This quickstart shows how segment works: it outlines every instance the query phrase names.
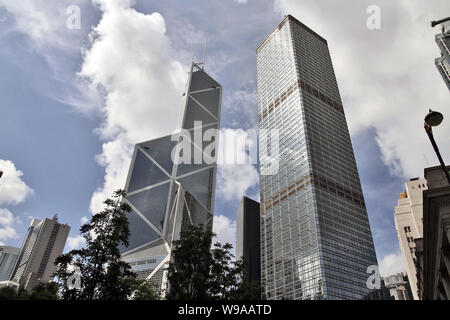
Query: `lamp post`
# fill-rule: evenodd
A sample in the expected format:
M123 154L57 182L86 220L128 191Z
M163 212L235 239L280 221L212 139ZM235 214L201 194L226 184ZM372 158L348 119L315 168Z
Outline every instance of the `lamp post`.
M442 114L436 111L432 111L430 108L429 113L428 113L424 120L424 127L439 160L441 166L444 171L444 172L449 184L450 184L450 175L447 169L441 156L440 152L434 139L432 131L432 127L438 126L442 122L443 118Z
M450 17L448 17L437 21L433 21L431 22L431 26L432 28L439 24L441 24L445 22L450 21Z

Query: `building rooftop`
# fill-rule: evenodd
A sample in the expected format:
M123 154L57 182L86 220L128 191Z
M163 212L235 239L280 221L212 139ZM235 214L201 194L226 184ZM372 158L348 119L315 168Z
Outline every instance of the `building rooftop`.
M294 17L288 13L280 23L265 39L257 48L256 51L258 52L268 41L274 34L277 30L281 29L283 26L289 19L294 22L301 26L302 28L306 30L325 44L327 45L327 43L326 39L325 39Z

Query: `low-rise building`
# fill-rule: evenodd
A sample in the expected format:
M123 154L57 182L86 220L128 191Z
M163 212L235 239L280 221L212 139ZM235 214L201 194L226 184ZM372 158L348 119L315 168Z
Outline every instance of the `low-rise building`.
M413 297L415 300L419 299L417 285L417 280L415 263L416 255L416 247L414 239L423 238L423 205L422 192L428 188L426 179L414 178L405 183L405 190L400 194L395 211L394 217L397 235L402 255L403 260L405 264L408 277Z
M438 166L425 169L425 177L428 182L428 190L423 192L423 239L416 239L417 257L416 262L419 298L426 300L450 300L450 186L443 171L442 167Z
M396 300L412 300L412 295L407 275L404 273L399 273L382 278L384 284L388 289L391 296Z

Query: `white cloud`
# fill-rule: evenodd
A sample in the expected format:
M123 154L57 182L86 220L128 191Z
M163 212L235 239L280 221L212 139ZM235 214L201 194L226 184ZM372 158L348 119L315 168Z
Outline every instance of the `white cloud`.
M256 150L257 146L256 135L256 130L252 136L251 131L245 131L241 129L222 129L219 143L217 189L218 194L227 201L239 201L245 194L247 190L259 184L259 174L253 163L256 163ZM239 162L239 158L244 161Z
M440 17L448 8L448 1L442 0L434 1L432 7L428 2L403 0L395 1L378 1L377 5L381 8L381 30L369 30L366 26L367 15L366 8L373 3L365 0L349 1L344 4L331 0L316 1L312 0L297 1L291 0L275 0L274 6L275 10L284 14L291 14L327 39L339 84L350 131L354 136L360 130L375 127L377 134L377 140L382 152L381 158L390 169L392 173L402 177L410 177L423 175L423 167L427 166L424 160L423 154L431 155L428 159L437 164L432 148L423 129L423 119L430 106L441 111L450 119L447 109L448 103L448 91L434 64L434 59L440 55L433 36L439 32L439 28L430 29L430 21ZM450 126L442 125L434 131L439 146L446 146L450 141ZM450 159L450 149L441 147L443 157Z
M0 225L9 225L13 223L14 222L14 218L11 212L7 209L0 209Z
M256 169L253 165L222 165L218 167L218 179L217 191L219 196L224 198L227 201L237 201L241 199L246 193L248 189L259 184L259 175Z
M235 248L236 238L236 221L232 221L227 217L223 215L214 216L213 223L213 231L217 236L213 238L213 242L227 243L231 243L233 246L233 252Z
M402 272L406 272L406 269L401 254L389 254L385 256L384 256L380 262L379 261L379 266L380 272L383 277L389 276L394 274Z
M232 120L231 121L232 127L237 128L242 128L246 129L251 128L257 123L257 94L252 82L247 82L249 83L244 84L238 89L224 96L223 101L224 108L221 109L230 115L228 121Z
M0 169L3 173L0 179L0 205L16 205L25 201L27 197L33 194L33 190L22 180L23 172L16 169L14 163L9 160L0 160ZM14 224L22 224L22 221L19 216L15 217L11 212L11 211L5 208L0 208L0 240L5 240L14 239L18 238L18 235L14 226ZM0 243L5 243L1 241Z
M1 210L0 208L0 240L7 240L11 239L18 238L18 235L16 231L12 226L12 224L17 221L16 220L11 212L7 209L2 208Z
M81 225L83 225L87 223L88 221L89 223L89 218L85 216L83 216L80 220Z
M167 37L164 18L158 13L146 14L140 13L130 7L132 1L117 1L95 0L94 3L99 4L103 13L101 19L90 35L92 40L91 47L84 52L84 60L79 76L89 80L92 88L100 88L104 95L104 105L102 109L104 120L97 132L104 141L102 153L98 157L98 162L105 167L105 183L93 195L90 208L94 214L103 208L102 202L115 190L124 186L134 144L171 133L177 126L182 106L182 93L187 77L187 69L172 57L172 47Z
M6 240L18 238L18 235L16 231L13 227L9 226L0 226L0 239L2 240Z
M78 60L81 55L81 48L90 30L87 26L90 14L86 14L93 9L90 0L64 0L2 0L0 4L0 8L6 8L6 18L7 23L3 23L0 36L18 32L27 36L30 41L26 45L28 50L41 55L45 60L53 77L62 84L57 90L40 91L40 93L58 102L72 106L77 111L86 115L90 115L98 111L98 107L101 103L101 96L95 91L89 89L83 79L79 79L70 69L78 68ZM80 28L71 29L66 26L73 12L67 9L74 6L78 7L80 11ZM22 62L18 57L15 61L11 55L11 61L21 66Z
M5 8L9 14L14 15L14 28L18 31L28 35L39 47L53 47L62 49L79 50L78 42L74 40L82 35L78 32L71 30L66 27L66 22L70 15L67 12L67 8L75 3L73 0L18 0L2 0L0 6ZM76 5L80 6L85 4L89 0L77 0ZM83 14L81 10L81 19Z
M67 245L69 250L78 249L82 248L85 244L85 239L80 235L73 237L68 237L67 241Z
M0 179L0 205L15 205L23 202L29 196L33 194L33 190L22 180L23 172L16 169L14 163L9 160L4 160L0 159L0 169L4 173Z

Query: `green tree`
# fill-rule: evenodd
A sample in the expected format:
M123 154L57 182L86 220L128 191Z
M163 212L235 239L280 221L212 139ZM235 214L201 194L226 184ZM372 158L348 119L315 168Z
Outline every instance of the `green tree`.
M248 269L248 262L242 257L239 262L239 265L241 269L241 280L237 289L233 293L232 300L265 300L265 296L262 289L261 282L259 281L250 281L246 280L248 273L247 267Z
M32 300L57 300L58 284L55 282L51 282L49 283L40 283L34 286L29 295L29 299Z
M245 299L258 300L262 299L261 292L261 285L257 282L251 282L244 281L245 277L245 262L241 259L236 261L232 252L233 247L230 243L223 244L216 242L211 250L212 239L215 234L208 230L204 230L203 226L191 226L181 233L180 240L173 242L172 260L169 264L168 272L169 290L167 298L173 300L207 300L211 299L230 300L241 300Z
M86 244L85 248L74 250L57 258L55 262L57 269L55 274L58 280L60 296L64 299L70 299L91 300L95 299L110 300L120 300L129 298L136 287L136 274L131 270L131 266L122 260L119 249L120 244L128 248L129 226L127 215L132 209L129 205L121 201L125 194L124 190L116 190L113 195L112 199L105 200L106 208L102 211L92 216L91 220L80 228L80 232L84 238ZM79 275L79 287L69 283Z
M0 301L5 300L18 300L20 299L17 288L9 286L4 287L0 288Z
M254 281L248 282L250 281L243 280L240 284L233 297L232 296L232 300L265 300L261 285L259 281Z
M73 251L69 253L63 254L56 258L55 263L57 267L55 274L56 283L58 284L58 290L59 298L63 300L74 300L79 298L80 293L76 286L76 273L74 267L78 267L73 260L74 253Z
M214 298L224 300L230 300L235 298L240 287L241 280L244 274L244 265L243 260L234 261L234 256L231 252L233 246L229 243L222 244L218 242L216 242L212 251L213 260L212 262L210 274L210 286L209 290Z
M32 288L31 292L27 292L22 286L18 288L10 286L0 288L0 300L56 300L57 298L58 284L54 282L48 283L39 283Z
M150 281L141 280L137 280L136 283L137 286L135 291L132 297L133 300L159 300L160 298L159 293L158 295L158 290L155 285L149 282Z
M169 264L168 272L169 292L166 299L175 300L204 300L212 298L208 291L210 279L210 271L212 263L212 255L210 251L213 233L210 231L205 231L202 226L190 226L180 234L180 240L173 242L172 260Z

